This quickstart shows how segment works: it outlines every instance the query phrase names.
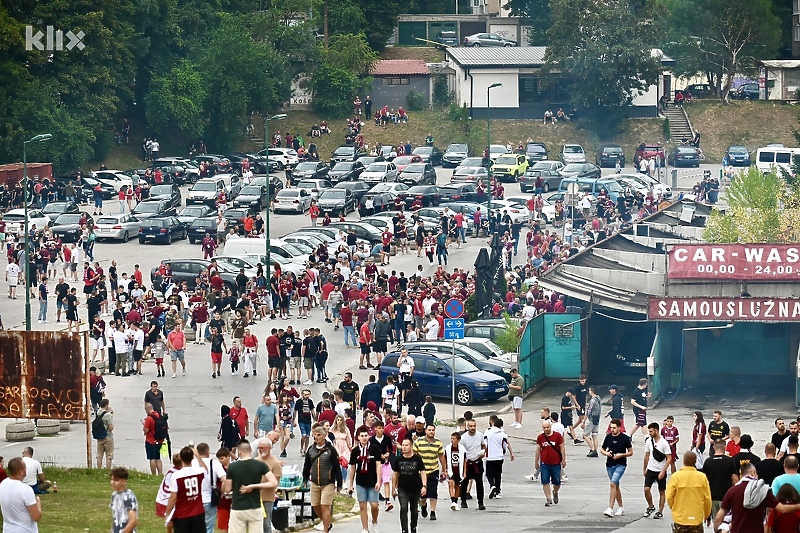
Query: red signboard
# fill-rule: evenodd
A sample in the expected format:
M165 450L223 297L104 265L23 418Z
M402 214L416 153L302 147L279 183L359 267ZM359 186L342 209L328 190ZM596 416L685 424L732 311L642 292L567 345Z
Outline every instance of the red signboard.
M767 281L800 281L800 245L764 244L707 245L678 245L670 249L667 278L672 279L758 280Z
M658 321L747 321L770 322L800 322L800 300L794 299L746 298L651 298L649 302L648 319Z

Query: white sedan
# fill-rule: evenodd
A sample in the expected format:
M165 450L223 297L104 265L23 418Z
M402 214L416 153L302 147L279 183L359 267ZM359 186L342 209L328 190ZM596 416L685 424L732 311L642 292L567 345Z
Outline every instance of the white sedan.
M10 210L3 215L3 219L6 224L6 232L10 234L20 234L24 233L25 225L25 210L22 208ZM29 209L28 212L29 230L35 224L37 232L41 232L46 227L50 225L52 221L41 209Z
M629 174L622 174L614 175L614 177L624 189L629 186L635 190L641 192L646 196L647 192L652 189L654 195L660 194L664 198L672 198L672 188L645 174L637 173L631 173Z
M273 210L276 214L280 211L286 211L298 213L304 213L310 208L312 200L311 193L305 189L293 188L291 189L283 189L279 191L275 197L273 204Z
M122 186L133 187L133 181L131 177L118 170L105 170L101 171L94 171L95 178L101 182L114 187L115 191L118 192Z
M553 223L555 216L555 202L551 203L547 200L543 198L542 214L544 219L544 224ZM530 196L509 196L505 197L505 200L521 205L527 206L527 202Z
M493 212L497 211L508 212L513 222L527 223L529 216L529 210L523 205L507 200L491 200L491 208ZM483 205L488 207L488 203Z

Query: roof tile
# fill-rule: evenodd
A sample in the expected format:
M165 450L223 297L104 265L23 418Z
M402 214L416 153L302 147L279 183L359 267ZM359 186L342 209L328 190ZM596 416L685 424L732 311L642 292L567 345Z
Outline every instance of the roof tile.
M424 61L412 59L402 59L398 60L380 60L373 69L371 73L372 76L412 75L430 75L430 70Z

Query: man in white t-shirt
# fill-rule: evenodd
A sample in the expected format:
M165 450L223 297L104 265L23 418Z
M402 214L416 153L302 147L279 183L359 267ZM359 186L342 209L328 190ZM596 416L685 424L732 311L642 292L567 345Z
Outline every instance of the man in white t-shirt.
M5 279L9 285L9 298L16 299L16 291L19 280L20 271L20 267L12 260L6 267L5 275Z
M514 461L515 457L506 433L503 427L503 420L498 418L491 427L488 428L484 435L484 441L486 452L485 460L486 470L486 477L490 487L489 499L497 498L501 498L501 487L503 464L506 450L508 450L511 461Z
M2 513L2 524L4 532L26 533L38 533L38 523L42 516L42 508L40 500L31 487L25 484L23 480L26 476L26 464L23 458L12 458L9 462L7 468L8 478L0 484L0 509Z
M397 388L394 382L394 377L390 375L387 378L387 385L383 387L382 391L383 409L389 408L393 411L397 411Z
M425 327L426 340L432 340L434 341L438 339L439 329L439 323L433 315L430 320Z
M210 457L210 449L208 443L198 443L195 449L196 451L195 460L191 461L193 466L200 466L198 458L203 461L206 466L207 472L202 482L201 488L203 505L205 512L205 516L206 530L213 532L216 522L217 510L216 506L211 505L212 485L212 477L214 486L219 487L226 477L226 472L222 464L218 458L214 457Z
M45 479L41 465L38 460L33 459L34 451L32 447L25 447L22 452L22 459L25 464L26 472L22 482L32 488L35 494L47 494L48 489L52 486L52 482Z

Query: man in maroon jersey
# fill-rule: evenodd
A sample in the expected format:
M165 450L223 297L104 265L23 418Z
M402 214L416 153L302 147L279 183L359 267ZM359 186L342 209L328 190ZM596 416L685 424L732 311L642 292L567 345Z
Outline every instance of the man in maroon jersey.
M203 506L201 488L206 472L205 467L191 465L194 458L194 452L191 447L187 446L182 448L179 454L183 465L181 469L174 472L169 487L170 495L166 512L172 523L174 533L205 533L205 511Z
M310 318L309 297L309 293L310 279L307 273L298 281L297 290L299 300L298 303L298 318Z

